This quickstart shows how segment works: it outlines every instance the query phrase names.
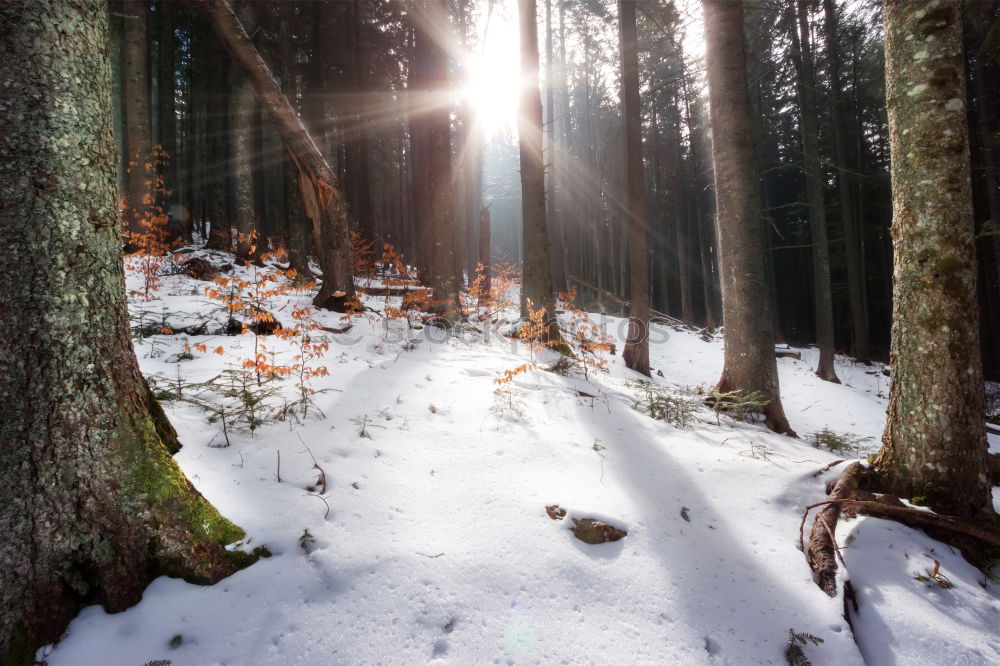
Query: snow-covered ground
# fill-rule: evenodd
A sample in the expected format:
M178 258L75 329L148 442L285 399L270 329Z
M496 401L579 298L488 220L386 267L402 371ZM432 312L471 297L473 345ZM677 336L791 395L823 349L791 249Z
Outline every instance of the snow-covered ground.
M139 605L113 616L96 606L84 609L58 645L41 653L50 665L140 665L158 658L181 664L782 664L790 630L823 639L802 649L812 664L1000 664L1000 595L997 587L945 545L897 524L870 518L842 521L838 536L860 607L848 626L843 598L829 599L814 583L798 543L802 507L824 499L824 484L840 471L816 472L840 456L810 446L809 435L824 429L863 438L873 451L883 427L887 381L880 368L838 359L839 386L814 376L815 350L778 362L784 408L800 440L772 434L761 426L737 422L701 407L694 425L680 429L634 408L639 392L619 355L610 356L609 372L565 376L540 369L518 374L498 398L494 378L530 360L528 349L500 336L467 332L444 339L439 329L412 330L415 345L386 334L382 318L372 312L352 317L352 331L328 335L327 377L317 377L315 401L326 417L269 424L254 433L229 433L231 445L222 449L221 426L194 405L165 402L184 447L176 458L193 483L221 512L246 530L250 547L265 545L274 554L210 588L163 577L152 582ZM144 373L201 382L253 356L253 335L153 336L136 343ZM656 324L651 354L655 382L678 390L713 384L722 369L722 340ZM177 275L163 280L156 300L134 304L175 327L214 308L201 294L206 283ZM588 546L570 533L571 518L601 518L629 532L621 541ZM275 298L269 309L287 325L293 305L307 305L309 293ZM287 344L269 336L260 338L274 362L288 362ZM936 559L953 588L920 581ZM184 343L208 346L192 360L175 362ZM328 328L340 328L349 318L325 312L316 316ZM318 482L314 460L327 476L323 498L308 490ZM544 508L555 503L570 512L564 521L552 521ZM386 298L365 297L365 304L381 311ZM622 321L607 319L621 346ZM295 399L293 380L285 380L284 397Z

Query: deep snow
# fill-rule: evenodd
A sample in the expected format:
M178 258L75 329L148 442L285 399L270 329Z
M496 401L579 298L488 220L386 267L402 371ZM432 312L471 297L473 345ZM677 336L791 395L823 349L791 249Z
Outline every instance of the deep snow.
M860 651L843 616L844 598L830 599L815 586L798 544L802 508L824 498L824 486L841 468L816 476L816 471L839 457L809 445L807 437L822 429L868 437L874 450L883 425L888 383L880 368L838 359L839 386L821 381L812 372L816 351L804 348L801 360L778 360L784 409L802 441L775 435L758 425L739 423L702 409L694 427L679 429L633 409L636 395L619 355L610 356L609 372L567 377L539 369L516 376L511 385L518 412L497 413L494 377L529 360L528 349L496 335L485 341L473 331L434 342L437 328L411 332L420 342L404 350L398 337L386 341L382 320L372 313L353 317L353 331L333 336L324 363L331 373L315 386L334 390L315 396L326 418L268 425L255 434L230 434L232 446L218 449L220 427L190 404L164 403L185 447L176 457L188 477L221 512L246 530L250 547L266 545L274 555L208 588L165 577L152 582L138 606L113 616L95 606L84 609L58 645L41 652L50 665L135 665L166 658L174 664L781 664L790 629L823 638L823 644L804 648L812 664L1000 664L999 589L947 547L914 530L869 517L842 522L838 535L861 608L853 619ZM145 374L204 381L253 351L253 336L162 337L142 339L135 347ZM692 387L719 379L723 340L658 325L651 356L656 381L667 386ZM206 283L175 275L164 279L156 300L132 304L173 324L212 309L201 293ZM572 516L603 518L630 532L623 541L592 546L576 540L568 530ZM185 342L225 348L181 363L168 362ZM305 490L317 477L307 446L327 477L326 502ZM953 589L918 580L935 558ZM282 296L271 309L281 319L310 296ZM571 513L559 523L545 515L548 504L559 504ZM348 318L321 312L323 325L337 328ZM621 320L607 319L611 331L624 332ZM386 299L366 298L366 304L381 310ZM287 348L271 336L265 340L271 350ZM304 530L315 538L303 548Z

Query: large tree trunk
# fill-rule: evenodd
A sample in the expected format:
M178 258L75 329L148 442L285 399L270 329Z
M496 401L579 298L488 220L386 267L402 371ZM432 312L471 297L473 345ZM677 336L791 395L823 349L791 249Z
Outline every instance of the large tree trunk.
M854 357L865 361L871 356L868 328L868 315L864 295L864 271L858 234L858 225L854 210L854 199L851 180L848 171L849 162L847 147L848 135L844 113L840 76L841 59L837 29L837 16L834 0L823 0L825 16L824 29L830 81L829 104L833 129L840 212L844 235L849 305L850 309Z
M113 613L136 603L150 579L163 573L201 583L219 580L250 560L245 553L225 551L224 546L242 538L242 530L223 518L190 484L169 454L179 446L174 432L141 376L129 337L115 188L115 152L111 132L107 11L103 0L37 0L0 3L0 84L6 109L0 116L0 223L5 259L0 268L0 424L0 664L32 664L36 647L55 641L81 606L97 602Z
M298 183L307 214L312 221L314 244L318 251L323 277L322 286L313 303L318 307L342 311L355 296L351 262L349 235L343 198L335 176L295 111L287 100L226 0L197 0L199 6L221 39L251 82L258 101L280 133L290 156L298 170Z
M627 236L630 292L629 326L623 358L628 367L649 377L650 371L648 337L649 315L649 265L647 247L647 229L644 199L644 169L643 165L635 6L631 0L618 0L621 65L621 92L625 129L628 230Z
M153 181L154 171L145 167L153 162L152 152L148 47L147 41L149 18L148 0L127 0L124 5L126 15L124 21L124 42L125 138L128 151L128 172L125 196L124 216L129 249L136 249L136 237L145 233L144 224L152 220L154 200Z
M981 372L968 135L966 120L961 0L939 0L917 3L904 0L887 0L884 11L886 30L886 90L890 132L893 212L894 288L891 363L893 369L886 428L874 465L885 477L890 491L904 497L924 496L935 511L963 517L978 517L993 513L987 470L987 445L984 421L984 386Z
M777 432L794 434L783 412L774 349L773 321L767 283L759 201L757 193L746 77L742 3L725 0L703 0L715 177L716 207L725 336L724 367L718 386L720 391L759 391L768 402L765 411L768 426Z
M800 104L800 132L802 143L802 161L806 182L806 204L811 238L814 285L814 302L816 335L819 357L816 373L822 379L840 384L835 369L832 291L831 285L829 252L823 180L819 150L819 141L815 87L816 83L809 22L809 4L804 0L798 0L796 16L798 27L797 35L794 21L791 27L794 56L798 72L797 82Z
M417 6L414 18L415 30L415 65L419 74L416 81L419 91L414 123L420 134L419 140L424 169L419 175L418 195L418 234L425 234L422 256L424 278L434 295L433 311L453 319L457 315L458 295L461 283L457 274L456 247L458 241L455 226L452 168L450 81L447 52L438 32L451 21L445 12L447 6L433 0L425 0Z
M537 6L535 0L518 0L520 36L520 60L523 85L520 98L519 131L519 148L522 196L522 227L523 285L521 303L521 316L528 317L527 307L529 300L534 310L544 309L548 340L555 342L560 339L555 312L555 299L553 289L549 238L546 219L542 143L542 108L539 87L539 53L537 31Z

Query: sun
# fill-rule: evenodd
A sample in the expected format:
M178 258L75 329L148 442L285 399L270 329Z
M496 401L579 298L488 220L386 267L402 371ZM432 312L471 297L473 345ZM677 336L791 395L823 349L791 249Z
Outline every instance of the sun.
M480 37L479 46L472 54L469 65L470 71L468 83L462 95L471 102L479 128L487 139L496 133L509 128L516 130L519 95L522 83L519 59L519 38L516 16L512 16L510 9L496 2L491 13L485 12L480 16L477 28Z

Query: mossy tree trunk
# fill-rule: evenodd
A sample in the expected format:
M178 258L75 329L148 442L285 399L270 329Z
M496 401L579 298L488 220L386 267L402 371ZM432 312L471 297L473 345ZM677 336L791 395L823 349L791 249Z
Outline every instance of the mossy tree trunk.
M923 496L935 511L971 518L993 513L987 469L987 450L975 276L975 260L963 54L961 0L887 0L884 10L886 37L886 91L890 133L894 258L891 357L892 375L887 422L880 451L873 464L885 477L890 491L905 497Z
M240 529L220 516L186 479L170 455L179 447L175 433L142 378L129 338L115 187L116 153L111 134L108 14L104 0L36 0L0 3L0 228L5 254L0 271L0 453L0 664L32 663L36 647L57 640L82 604L99 603L113 613L138 602L147 583L161 573L200 582L213 582L237 570L248 557L223 548L244 536Z
M726 0L703 0L715 181L716 207L724 328L724 366L718 389L725 392L736 390L761 393L768 402L765 411L768 426L777 432L793 434L782 408L774 348L774 320L766 273L762 225L755 173L750 112L747 90L743 3Z
M621 94L625 126L626 175L627 187L627 235L630 293L629 327L623 356L626 366L649 377L650 373L648 330L650 314L649 293L649 268L644 193L645 181L642 151L641 122L635 5L631 0L618 0L621 67ZM682 213L678 211L676 219L679 225Z

